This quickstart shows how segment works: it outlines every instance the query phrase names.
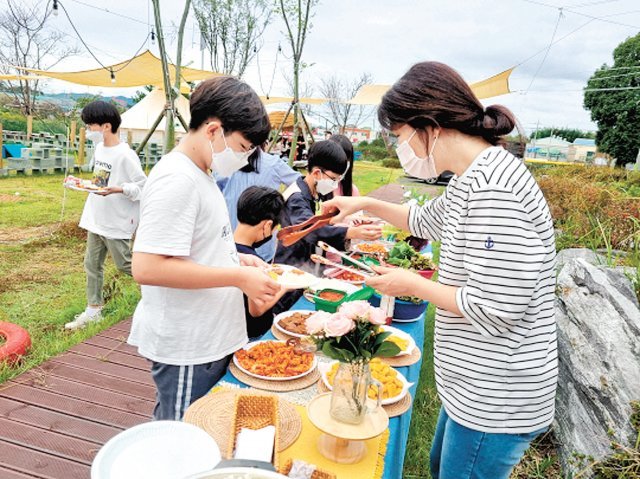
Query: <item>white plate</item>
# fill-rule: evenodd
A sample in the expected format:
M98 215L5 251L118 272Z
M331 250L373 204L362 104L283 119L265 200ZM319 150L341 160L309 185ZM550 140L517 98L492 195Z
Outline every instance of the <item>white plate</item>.
M68 189L76 191L86 192L89 193L98 193L104 190L100 189L91 189L79 187L75 185L71 184L64 183L63 186Z
M402 382L403 386L402 390L399 394L395 396L390 398L384 399L381 402L382 405L387 405L395 403L399 401L405 397L409 389L413 384L407 381L405 377L400 372L396 370L397 375L398 379ZM325 362L319 363L318 368L322 379L326 387L330 390L332 390L332 386L328 383L327 374L330 371L334 364L338 363L338 361L332 361L330 362Z
M383 325L380 328L387 332L391 332L393 336L394 335L398 336L401 338L409 341L407 348L396 355L396 357L406 355L410 355L414 350L417 347L415 341L412 336L405 332L397 328L391 326Z
M381 240L376 240L378 241L374 241L368 242L367 241L356 243L352 243L350 249L355 252L363 254L376 254L374 253L366 252L361 250L361 245L375 244L384 247L386 252L389 252L393 246L393 243Z
M348 272L339 268L332 267L334 268L328 268L324 270L323 275L327 277L348 283L356 285L360 285L364 284L365 280L365 276L362 276L362 280L354 280L340 279L336 277L339 276L343 273Z
M318 282L320 278L289 265L278 264L274 264L273 267L277 267L283 270L283 274L280 275L274 280L284 288L289 289L300 289L307 288ZM297 274L292 272L292 270L302 271L303 274ZM268 273L271 267L264 269Z
M256 378L265 380L274 381L287 381L300 378L305 376L311 373L316 368L317 364L317 359L314 354L312 365L306 372L295 376L283 377L271 377L259 375L251 372L245 369L240 363L237 359L234 353L233 360L234 364L243 372L248 375ZM268 342L272 342L285 343L285 341L269 340L265 341L258 341L252 342L244 346L242 349L248 350L257 345L261 343Z
M295 333L288 330L281 325L279 322L296 313L308 313L315 314L316 311L308 310L290 310L276 315L273 322L276 328L280 331L290 336L301 338L309 336L306 334Z
M221 458L219 449L215 441L209 434L199 427L178 421L153 421L136 426L119 433L107 442L96 455L91 468L91 479L138 479L142 478L173 479L212 469L218 464Z

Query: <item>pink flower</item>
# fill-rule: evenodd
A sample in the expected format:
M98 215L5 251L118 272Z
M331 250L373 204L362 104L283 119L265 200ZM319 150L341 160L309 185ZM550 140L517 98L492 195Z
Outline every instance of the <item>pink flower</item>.
M372 307L369 314L369 322L376 325L382 325L386 323L386 316L385 312L381 309L376 307Z
M343 314L339 313L335 313L328 319L325 325L325 332L328 337L335 337L342 336L346 334L355 328L355 324L353 320Z
M361 301L353 301L345 303L339 307L339 313L342 314L353 320L366 320L369 313L372 308L370 304L366 301L359 300Z
M320 333L324 331L325 325L326 323L332 315L329 313L322 311L320 311L307 318L305 323L306 325L307 333L312 335Z

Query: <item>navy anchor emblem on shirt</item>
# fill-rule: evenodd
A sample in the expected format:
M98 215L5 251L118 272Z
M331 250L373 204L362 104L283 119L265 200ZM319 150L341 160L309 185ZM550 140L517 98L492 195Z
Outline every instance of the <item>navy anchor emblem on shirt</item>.
M490 236L488 236L486 241L485 242L485 247L486 249L490 249L494 247L495 244L493 240Z

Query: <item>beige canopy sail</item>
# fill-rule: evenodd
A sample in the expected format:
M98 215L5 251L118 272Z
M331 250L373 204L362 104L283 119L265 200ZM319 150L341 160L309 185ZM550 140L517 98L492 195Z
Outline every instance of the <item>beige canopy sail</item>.
M163 85L162 61L148 50L130 59L110 66L90 70L66 72L58 72L28 68L20 68L20 69L46 77L83 85L103 87L136 87L146 85ZM182 66L181 70L182 82L188 82L201 80L215 76L221 76L222 74L211 71L195 69ZM174 64L168 64L172 83L175 76L175 68ZM112 71L115 81L112 81L111 73Z
M274 104L279 103L290 103L293 101L293 97L274 97L260 96L261 101L266 105ZM321 98L299 98L299 103L306 104L310 104L319 105L327 102L329 99Z
M488 98L510 93L508 81L513 68L507 70L484 80L470 84L471 88L479 99ZM352 99L346 103L360 105L378 105L386 91L390 89L391 85L372 84L363 86Z
M5 74L0 74L0 81L32 81L45 80L45 78L39 76L31 75L25 75Z

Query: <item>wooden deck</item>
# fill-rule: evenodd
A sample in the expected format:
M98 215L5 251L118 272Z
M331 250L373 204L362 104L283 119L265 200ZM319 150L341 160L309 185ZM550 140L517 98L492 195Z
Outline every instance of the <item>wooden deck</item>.
M149 370L151 363L138 355L133 347L125 343L132 321L126 320L79 344L62 354L0 386L0 479L37 478L89 478L92 460L102 445L120 431L150 420L154 404L155 390Z

